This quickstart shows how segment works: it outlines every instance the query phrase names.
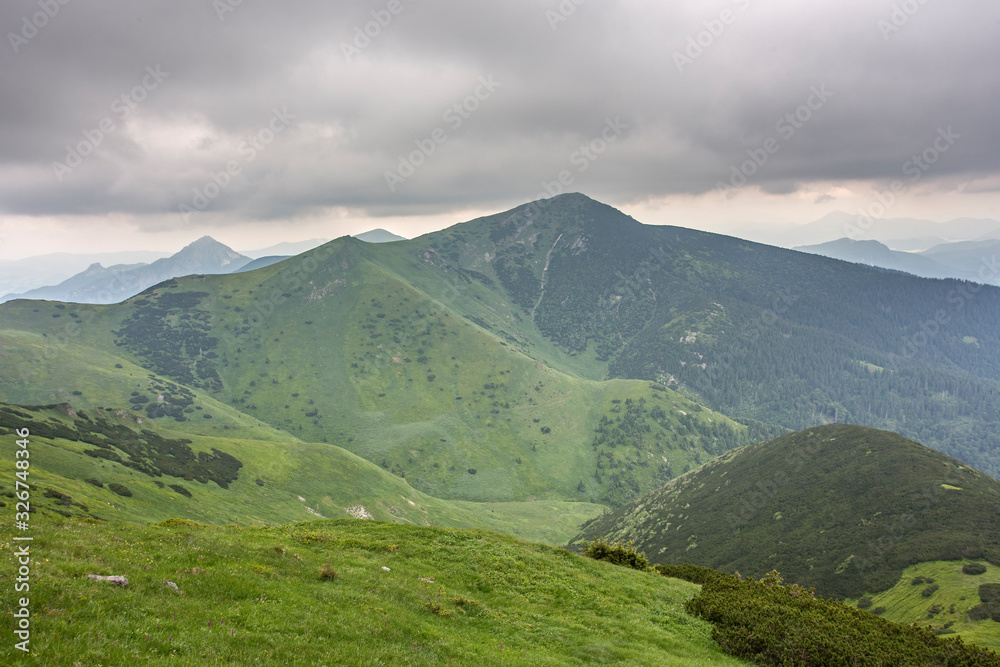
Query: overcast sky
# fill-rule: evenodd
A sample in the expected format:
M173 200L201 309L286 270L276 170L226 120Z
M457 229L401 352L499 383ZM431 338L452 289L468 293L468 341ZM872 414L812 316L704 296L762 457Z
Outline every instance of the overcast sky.
M884 216L946 220L963 216L1000 218L1000 4L992 0L619 0L506 0L499 2L444 0L173 0L4 0L0 13L0 259L60 250L176 249L206 233L240 250L314 237L332 238L381 226L408 237L564 190L583 192L647 222L729 231L749 225L807 223L832 211L868 209L898 181Z

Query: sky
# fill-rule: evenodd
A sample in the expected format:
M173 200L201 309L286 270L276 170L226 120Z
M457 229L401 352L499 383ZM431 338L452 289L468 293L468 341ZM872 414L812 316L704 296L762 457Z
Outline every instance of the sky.
M606 0L337 0L126 0L7 0L0 10L0 260L58 251L175 250L206 234L240 251L315 237L333 238L381 227L408 238L564 191L582 192L650 224L672 224L723 232L809 223L833 211L945 221L959 217L1000 218L1000 52L1000 4L989 0Z

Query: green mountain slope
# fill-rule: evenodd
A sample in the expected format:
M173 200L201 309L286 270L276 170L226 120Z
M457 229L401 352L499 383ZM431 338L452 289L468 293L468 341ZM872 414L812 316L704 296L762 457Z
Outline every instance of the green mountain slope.
M154 522L176 517L207 523L252 526L281 524L317 518L370 518L407 524L486 528L503 527L516 534L554 544L566 541L581 521L594 517L601 507L587 503L548 502L543 521L532 504L459 505L423 494L398 477L334 445L301 442L285 434L266 440L269 430L260 428L256 438L243 434L204 434L205 426L194 419L169 426L162 420L151 420L138 413L122 409L76 409L66 404L31 408L0 404L0 455L15 461L17 429L29 429L31 508L41 520L50 521L65 517L88 517L108 521ZM0 472L0 493L8 498L7 509L12 509L17 470L10 466Z
M625 569L488 532L412 527L365 521L316 521L269 528L208 527L175 520L152 526L69 521L39 524L32 530L31 653L47 664L125 664L140 661L156 664L292 664L296 665L457 664L560 665L610 663L628 665L748 665L725 654L711 638L711 625L684 612L684 602L698 590L695 584ZM0 650L0 660L9 665L25 659L10 640ZM87 574L124 575L129 584L122 588L86 578ZM15 612L13 596L4 596L2 612ZM2 575L12 587L13 564Z
M582 195L564 195L406 241L374 245L346 237L277 264L244 274L188 277L167 281L121 304L106 307L18 300L0 305L0 401L26 406L67 402L78 408L132 408L165 427L180 423L202 435L269 440L256 429L348 450L437 498L482 502L563 501L618 506L735 446L836 419L898 430L995 475L1000 468L1000 290L948 281L922 280L683 228L648 226Z
M885 591L873 591L871 595L851 601L879 614L884 618L899 623L926 626L943 635L960 634L964 640L988 647L995 651L1000 648L1000 621L989 618L992 610L1000 618L1000 600L985 602L979 593L989 589L1000 590L1000 567L978 561L985 571L980 574L963 573L963 568L972 565L976 561L931 561L908 567L893 588Z
M789 581L813 588L826 596L851 597L892 588L907 567L920 562L971 558L1000 565L1000 482L953 459L892 433L851 425L830 425L802 431L733 451L639 499L588 524L572 543L598 536L617 541L632 541L655 562L696 564L758 577L775 568Z
M151 419L201 423L205 413L214 416L200 431L218 436L235 435L232 420L249 416L305 441L334 443L406 479L413 487L437 497L492 502L540 499L616 504L632 498L731 447L753 441L768 430L742 426L662 386L635 380L596 382L560 372L527 355L498 332L479 325L460 300L448 305L429 296L448 283L414 256L372 259L374 246L345 238L280 264L243 275L190 277L166 282L116 307L97 307L14 301L0 310L0 346L11 371L0 385L0 398L22 405L66 401L78 406L138 407ZM474 291L462 291L462 298L478 303L500 303ZM402 279L397 272L425 273Z
M444 231L427 240L451 261L498 278L516 303L535 304L523 310L544 336L568 352L597 363L604 359L610 376L652 379L695 394L702 402L733 417L760 420L796 429L831 421L845 421L902 432L996 476L1000 475L997 415L1000 411L1000 289L949 280L925 280L683 228L643 226L624 214L579 195L566 195ZM477 224L490 228L490 243L464 230ZM512 252L519 259L504 262Z

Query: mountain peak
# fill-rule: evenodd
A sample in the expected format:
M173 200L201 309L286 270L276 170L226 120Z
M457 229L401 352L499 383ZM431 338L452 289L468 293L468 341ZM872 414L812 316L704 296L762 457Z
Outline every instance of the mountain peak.
M209 236L204 236L184 247L175 255L169 259L174 260L181 259L192 256L205 257L214 257L223 258L224 264L244 256Z
M197 247L220 246L225 246L210 236L206 235L201 237L195 241L184 247L186 248Z
M369 243L382 243L406 240L405 238L381 228L377 228L366 232L354 235L354 238Z

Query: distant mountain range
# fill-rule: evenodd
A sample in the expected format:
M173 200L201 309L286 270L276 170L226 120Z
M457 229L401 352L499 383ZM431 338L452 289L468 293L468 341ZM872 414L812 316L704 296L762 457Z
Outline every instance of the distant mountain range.
M327 239L314 239L298 242L285 242L266 248L239 253L207 236L171 256L153 252L133 252L98 255L78 255L63 253L17 260L0 261L0 286L11 285L10 293L0 294L0 303L19 298L41 299L83 303L118 303L161 281L186 275L207 275L250 271L269 266L327 243ZM374 229L354 237L369 243L384 243L406 239L383 229ZM110 259L122 259L121 263L103 266ZM75 268L76 272L68 275L67 267ZM30 286L18 293L17 286ZM80 264L87 259L86 269Z
M110 308L88 344L121 355L185 384L201 386L266 423L292 423L299 438L332 441L401 475L427 493L469 500L519 500L557 487L560 499L619 504L747 439L836 420L894 430L1000 477L1000 288L973 288L954 280L929 280L685 228L647 225L580 194L536 202L406 241L372 244L347 236L285 261L246 273L169 279L151 294ZM22 301L3 305L3 328L57 334L61 312L52 304ZM514 353L519 380L500 378L490 355L503 348ZM540 402L557 398L582 416L556 424ZM47 403L49 394L26 389L7 400ZM595 454L573 458L573 448L580 442L595 442ZM293 391L327 407L317 408L287 400ZM476 433L474 446L453 448L461 433ZM275 373L285 376L299 374L290 392ZM32 344L29 339L12 338L5 349ZM611 390L610 377L636 385ZM268 380L258 374L269 357ZM633 431L645 434L639 443L628 438ZM381 412L378 421L358 415Z
M97 304L107 304L120 302L156 284L175 277L191 275L230 273L250 263L251 259L206 236L190 244L174 255L156 260L150 264L118 265L106 268L96 262L82 272L54 286L38 288L22 294L7 294L0 301L22 298Z
M323 518L373 518L388 522L493 528L554 544L568 544L584 521L609 511L579 536L634 540L653 561L685 559L757 576L777 566L788 580L820 587L830 595L873 598L902 583L919 617L937 614L964 632L989 632L989 620L962 620L980 606L975 587L1000 582L1000 481L1000 425L1000 288L951 279L930 279L680 227L647 225L581 194L565 194L403 241L375 244L347 235L290 258L270 253L254 260L208 238L150 265L114 268L143 291L112 306L21 298L0 306L0 435L30 429L32 478L44 484L30 500L48 526L73 515L145 523L176 519L249 526ZM332 545L311 527L298 525L300 538L266 556L270 567L307 543ZM933 566L959 582L916 589L909 568ZM985 246L950 245L925 255L952 266ZM97 289L110 269L96 267L67 286L83 296ZM393 540L377 557L409 580ZM0 466L0 483L7 490L16 482L14 466ZM963 558L987 561L978 574L965 574ZM142 289L157 265L167 278ZM0 444L14 461L13 437ZM885 250L861 245L874 258Z
M810 246L797 246L795 250L930 278L954 278L996 285L1000 284L1000 266L996 263L1000 253L1000 241L970 241L940 244L922 252L904 252L891 249L879 241L843 239Z
M922 251L944 243L967 241L983 241L1000 239L1000 222L988 219L960 218L944 222L907 218L867 218L841 211L835 211L811 223L793 227L747 229L736 232L737 236L760 242L787 248L821 244L846 237L857 240L878 240L893 250L912 251Z
M241 251L241 254L254 259L258 259L270 256L292 256L297 255L327 243L329 239L316 238L308 240L296 242L284 242L262 249Z
M166 252L144 251L129 251L127 252L78 254L72 253L56 253L34 256L16 260L0 260L0 295L7 294L24 293L43 286L58 284L84 271L96 263L109 266L147 264L170 255Z

